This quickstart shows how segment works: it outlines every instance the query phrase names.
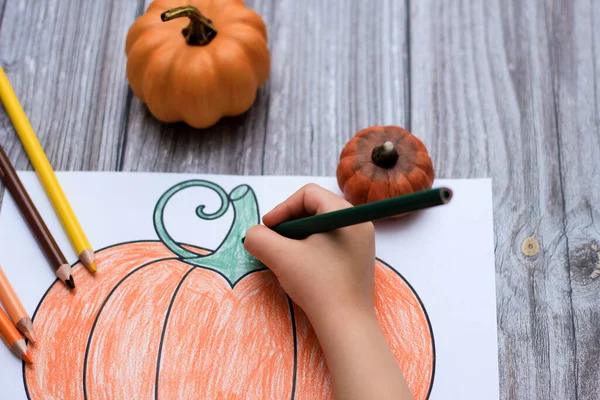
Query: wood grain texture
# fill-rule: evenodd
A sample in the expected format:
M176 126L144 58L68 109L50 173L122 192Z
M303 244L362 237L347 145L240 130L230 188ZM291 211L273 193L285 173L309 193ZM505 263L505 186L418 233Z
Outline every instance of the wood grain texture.
M1 27L3 19L4 19L4 14L6 6L7 0L0 0L0 27ZM1 35L0 38L2 37Z
M124 41L126 30L137 12L138 4L131 1L28 0L24 1L6 1L0 32L1 39L0 60L54 168L58 170L115 170L119 165L124 118L127 107L127 89L124 65ZM28 159L21 146L6 115L3 111L0 115L0 141L18 169L30 168Z
M547 18L547 7L541 2L473 2L460 0L451 2L421 1L411 3L411 116L413 133L423 138L430 149L438 176L457 178L493 176L496 257L501 399L576 399L575 339L561 189L558 136L553 96L553 76L547 66L553 60L548 48L555 39L552 23ZM540 253L521 252L521 243L528 237L533 237L540 245Z
M272 44L273 66L263 174L334 175L341 150L346 142L360 129L376 124L393 124L404 125L408 123L408 95L406 11L404 1L386 0L372 2L358 1L307 1L283 0L277 6L276 19L272 28L274 39Z
M553 77L554 88L553 99L557 113L556 120L559 136L561 174L563 185L566 233L571 281L575 336L577 399L600 399L600 286L600 192L599 188L600 168L600 33L600 3L585 1L564 1L552 2L548 4L546 17L549 25L553 27L554 39L552 43L550 64Z

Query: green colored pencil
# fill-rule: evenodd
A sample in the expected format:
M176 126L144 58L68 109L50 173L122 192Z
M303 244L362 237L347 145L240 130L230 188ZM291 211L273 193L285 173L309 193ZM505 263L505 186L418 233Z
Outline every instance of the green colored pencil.
M299 239L305 238L313 234L326 232L353 225L415 211L446 204L451 200L453 194L451 189L443 187L420 191L405 195L360 205L345 209L290 221L282 223L272 228L277 233L288 238Z

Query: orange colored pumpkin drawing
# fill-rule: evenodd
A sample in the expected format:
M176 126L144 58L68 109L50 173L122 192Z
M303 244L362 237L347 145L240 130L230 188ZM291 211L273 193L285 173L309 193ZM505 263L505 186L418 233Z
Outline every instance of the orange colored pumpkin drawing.
M216 398L323 399L332 397L328 372L316 337L304 313L290 301L271 272L246 252L240 241L248 227L259 222L259 211L253 190L248 185L240 185L228 194L218 185L204 180L190 180L172 187L158 201L154 215L155 228L160 240L117 244L96 253L100 272L94 277L80 267L73 269L78 286L74 294L56 282L46 292L35 313L34 322L38 331L44 333L32 349L35 364L23 367L26 390L30 400L53 399L212 399ZM426 399L431 389L434 369L434 346L431 328L423 306L412 289L397 272L378 259L375 270L375 305L379 322L416 399ZM164 228L163 213L165 205L175 193L192 186L212 188L221 198L221 207L214 213L208 215L200 205L196 214L203 219L216 219L223 215L231 204L234 212L234 221L224 242L214 252L175 242Z

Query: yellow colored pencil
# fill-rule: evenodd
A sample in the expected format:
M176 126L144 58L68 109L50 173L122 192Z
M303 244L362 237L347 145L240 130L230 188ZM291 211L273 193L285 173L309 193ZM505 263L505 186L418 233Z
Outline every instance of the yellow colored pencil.
M94 252L81 227L62 189L33 129L30 124L6 75L4 69L0 66L0 98L8 115L11 120L35 170L70 240L72 245L80 260L90 271L96 272L96 266L94 258Z

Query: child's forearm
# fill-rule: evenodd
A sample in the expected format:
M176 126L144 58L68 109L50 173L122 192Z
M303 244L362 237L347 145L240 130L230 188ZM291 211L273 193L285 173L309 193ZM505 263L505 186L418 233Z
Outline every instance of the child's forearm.
M377 322L374 312L369 311L359 312L355 310L337 310L313 322L319 341L323 349L333 386L333 391L336 399L384 399L407 400L413 398L407 386L401 371Z

